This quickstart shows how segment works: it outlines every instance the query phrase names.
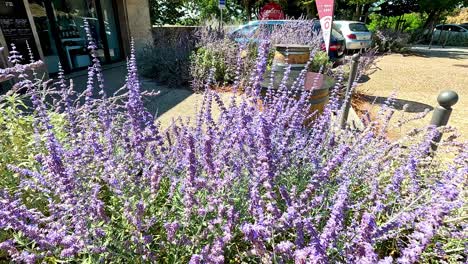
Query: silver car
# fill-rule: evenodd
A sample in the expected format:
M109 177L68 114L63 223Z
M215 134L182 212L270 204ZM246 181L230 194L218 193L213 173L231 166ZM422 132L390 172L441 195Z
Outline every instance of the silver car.
M365 49L371 47L372 41L372 34L364 23L356 21L334 21L334 28L338 31L344 36L346 43L346 49L350 50L357 49Z

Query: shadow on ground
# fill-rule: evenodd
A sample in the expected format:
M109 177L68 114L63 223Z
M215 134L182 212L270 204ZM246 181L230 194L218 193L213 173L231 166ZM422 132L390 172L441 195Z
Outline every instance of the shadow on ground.
M153 97L148 97L144 99L144 103L145 107L149 112L155 116L159 117L160 116L174 107L186 99L194 93L190 90L186 89L176 89L164 87L159 86L157 90L161 93Z
M426 58L444 58L460 60L468 59L468 48L449 48L451 47L443 48L434 48L432 49L415 47L404 53L402 55L406 57L409 56L414 56Z
M412 113L418 113L423 112L427 109L431 110L435 109L431 106L423 103L412 101L400 99L393 99L394 101L392 108L396 109L397 110L405 110L405 112ZM388 97L384 97L365 95L361 95L361 99L369 103L372 103L381 105L385 104L388 99Z
M155 92L159 92L160 95L144 97L144 104L146 108L151 114L159 116L166 112L194 93L191 90L183 88L177 89L168 87L160 84L151 79L140 77L141 89L142 91ZM111 96L125 84L126 68L125 64L118 64L108 68L104 68L103 72L106 95ZM86 89L87 83L87 76L85 71L78 73L71 74L66 78L74 80L74 89L77 93L81 93ZM94 84L95 92L98 89L97 84Z
M368 76L371 74L366 74L368 75L362 75L357 82L359 83L363 83L368 82L371 78Z

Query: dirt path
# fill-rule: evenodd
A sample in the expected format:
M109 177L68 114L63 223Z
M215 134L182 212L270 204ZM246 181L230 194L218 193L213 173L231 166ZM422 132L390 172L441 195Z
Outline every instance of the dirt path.
M393 54L385 56L378 61L374 72L369 75L367 80L358 88L361 92L374 97L368 97L367 101L376 101L373 107L369 102L363 106L375 113L379 109L378 105L383 103L387 97L395 93L397 99L395 107L398 111L395 116L409 118L414 117L429 107L430 111L437 103L436 98L441 91L449 89L456 91L459 95L459 102L454 106L449 125L456 127L459 131L463 140L468 140L468 48L445 49L437 48L430 50L425 47L416 47L410 55ZM391 137L398 137L403 135L414 127L420 127L428 124L432 115L432 111L426 118L412 122L400 128L392 128ZM406 112L402 111L404 104L408 104ZM396 117L391 124L396 125Z

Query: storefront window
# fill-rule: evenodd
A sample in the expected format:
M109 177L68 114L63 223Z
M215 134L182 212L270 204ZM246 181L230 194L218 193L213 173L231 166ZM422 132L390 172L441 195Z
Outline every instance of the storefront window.
M86 36L84 28L84 21L87 20L89 25L90 30L97 47L97 54L102 63L107 63L121 59L120 45L117 25L115 19L112 0L29 0L30 8L34 18L47 65L52 73L58 70L59 60L67 71L71 71L84 68L92 62L87 49Z
M81 1L71 0L54 0L52 3L55 17L59 31L60 42L64 49L68 65L71 70L88 66L90 64L90 60L86 45L86 36L84 28L84 20L87 19L90 27L91 34L97 45L97 53L101 61L105 61L104 54L104 47L102 42L96 10L96 6L94 0Z
M47 64L48 72L53 73L58 72L59 56L58 50L53 38L51 25L46 12L46 8L43 1L32 1L30 0L29 3L30 10L34 21L37 32L44 57L44 62Z
M109 47L109 51L110 59L113 61L119 60L122 56L119 42L120 44L119 32L117 26L112 3L112 0L101 0L102 5L103 17L105 25L105 29L107 41Z

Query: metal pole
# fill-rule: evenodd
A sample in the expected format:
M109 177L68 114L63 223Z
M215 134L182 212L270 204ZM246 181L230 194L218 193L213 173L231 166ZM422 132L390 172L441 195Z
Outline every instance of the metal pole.
M447 35L447 36L443 45L443 47L444 49L446 45L449 38L450 38L451 32L451 28L449 28Z
M436 127L445 126L448 122L452 111L451 107L457 103L459 98L458 94L456 92L449 90L440 93L437 99L439 105L434 110L432 118L430 124ZM433 140L431 147L433 151L436 151L438 146L437 143L439 143L442 137L440 132Z
M345 99L344 104L342 110L342 114L340 124L341 128L343 129L345 128L349 113L349 109L351 105L352 91L353 84L355 80L357 74L358 66L359 66L360 54L354 54L352 57L350 74L346 90Z
M442 35L445 29L445 21L444 21L440 30L440 32L438 40L439 45L441 45L441 41Z
M223 18L223 8L220 8L220 19L219 28L220 32L222 32Z
M436 30L437 29L433 26L432 25L431 32L431 38L429 46L428 50L429 49L433 48L432 47L433 42L434 38L434 34Z

